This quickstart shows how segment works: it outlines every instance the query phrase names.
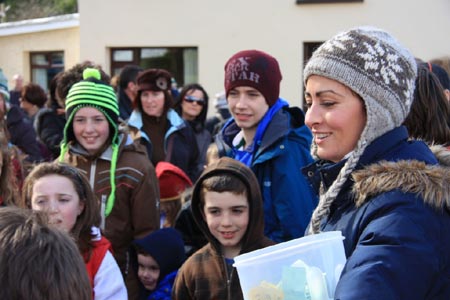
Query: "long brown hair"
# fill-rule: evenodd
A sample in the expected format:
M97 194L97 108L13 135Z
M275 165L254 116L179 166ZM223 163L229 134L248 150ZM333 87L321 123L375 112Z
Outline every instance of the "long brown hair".
M24 183L22 197L19 206L29 208L31 208L31 202L33 190L33 187L36 181L45 176L50 175L57 175L62 176L68 179L72 182L81 202L84 202L84 209L78 217L71 234L77 243L80 251L84 256L86 261L89 260L92 247L92 240L94 237L92 231L92 226L99 227L101 219L99 204L93 192L87 179L81 174L79 170L72 166L62 163L51 162L53 163L41 163L34 168L27 177Z
M163 225L162 223L162 227L165 228L170 227L174 227L175 225L176 218L181 209L182 205L182 201L181 196L178 198L166 201L161 201L160 204L160 211L165 213L166 217L166 218Z
M11 206L0 209L0 280L4 285L0 291L0 299L50 299L83 300L92 299L92 292L84 263L73 240L66 234L49 226L45 214L27 209Z
M450 119L450 105L445 96L444 91L438 79L433 73L429 71L427 64L418 64L418 75L416 81L416 87L414 93L414 97L409 114L403 123L408 129L409 134L411 138L420 139L430 144L440 144L445 145L450 142L450 129L449 125Z
M197 90L201 91L203 95L204 100L201 112L200 113L195 119L194 121L202 127L200 128L204 128L208 110L208 107L209 97L206 91L200 84L195 83L193 84L189 84L183 87L174 106L175 111L176 111L181 117L183 112L182 109L182 105L181 105L185 97L188 93L192 93Z
M1 201L3 205L9 205L13 204L18 200L20 187L17 178L13 172L16 168L13 164L12 159L17 153L15 146L10 146L6 136L7 132L0 129L0 192ZM17 162L18 166L16 167L21 167L19 157L16 157Z

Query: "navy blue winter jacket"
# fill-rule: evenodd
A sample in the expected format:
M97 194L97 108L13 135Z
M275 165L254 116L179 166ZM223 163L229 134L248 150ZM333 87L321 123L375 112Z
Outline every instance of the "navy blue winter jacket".
M340 230L345 238L344 243L347 258L347 262L337 286L334 299L347 300L404 300L439 300L450 299L450 169L450 152L443 147L435 149L436 156L425 143L418 141L408 141L408 134L405 127L399 127L385 134L374 141L366 148L355 170L345 184L331 206L329 216L321 222L321 231L329 231ZM333 163L319 161L303 169L317 189L322 182L326 190L331 185L345 162Z

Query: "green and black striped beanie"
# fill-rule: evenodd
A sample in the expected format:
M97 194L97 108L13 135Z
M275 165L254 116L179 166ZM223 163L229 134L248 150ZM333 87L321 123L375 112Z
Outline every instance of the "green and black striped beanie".
M115 92L111 86L99 80L101 77L99 70L92 68L88 68L83 71L83 80L73 85L69 91L65 102L66 114L66 122L59 160L64 162L64 157L68 150L68 143L76 139L73 133L73 119L77 111L84 107L92 107L97 109L103 113L113 129L111 141L112 155L110 170L110 179L111 191L106 204L105 212L105 216L108 216L114 206L116 185L115 182L115 173L118 155L119 144L118 129L119 110Z

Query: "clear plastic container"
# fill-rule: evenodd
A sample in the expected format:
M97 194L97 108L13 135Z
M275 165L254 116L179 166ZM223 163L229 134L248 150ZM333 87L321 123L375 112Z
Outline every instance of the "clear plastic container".
M304 237L285 242L237 256L234 265L237 269L243 294L245 300L256 300L260 299L269 300L328 300L333 298L336 285L346 261L342 235L340 231L331 231Z

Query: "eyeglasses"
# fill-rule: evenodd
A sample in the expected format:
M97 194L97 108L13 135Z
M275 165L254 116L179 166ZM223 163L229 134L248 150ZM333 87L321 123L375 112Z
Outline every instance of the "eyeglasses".
M203 106L205 104L205 100L203 99L198 98L193 96L185 96L184 99L186 102L191 103L196 103L201 106Z

